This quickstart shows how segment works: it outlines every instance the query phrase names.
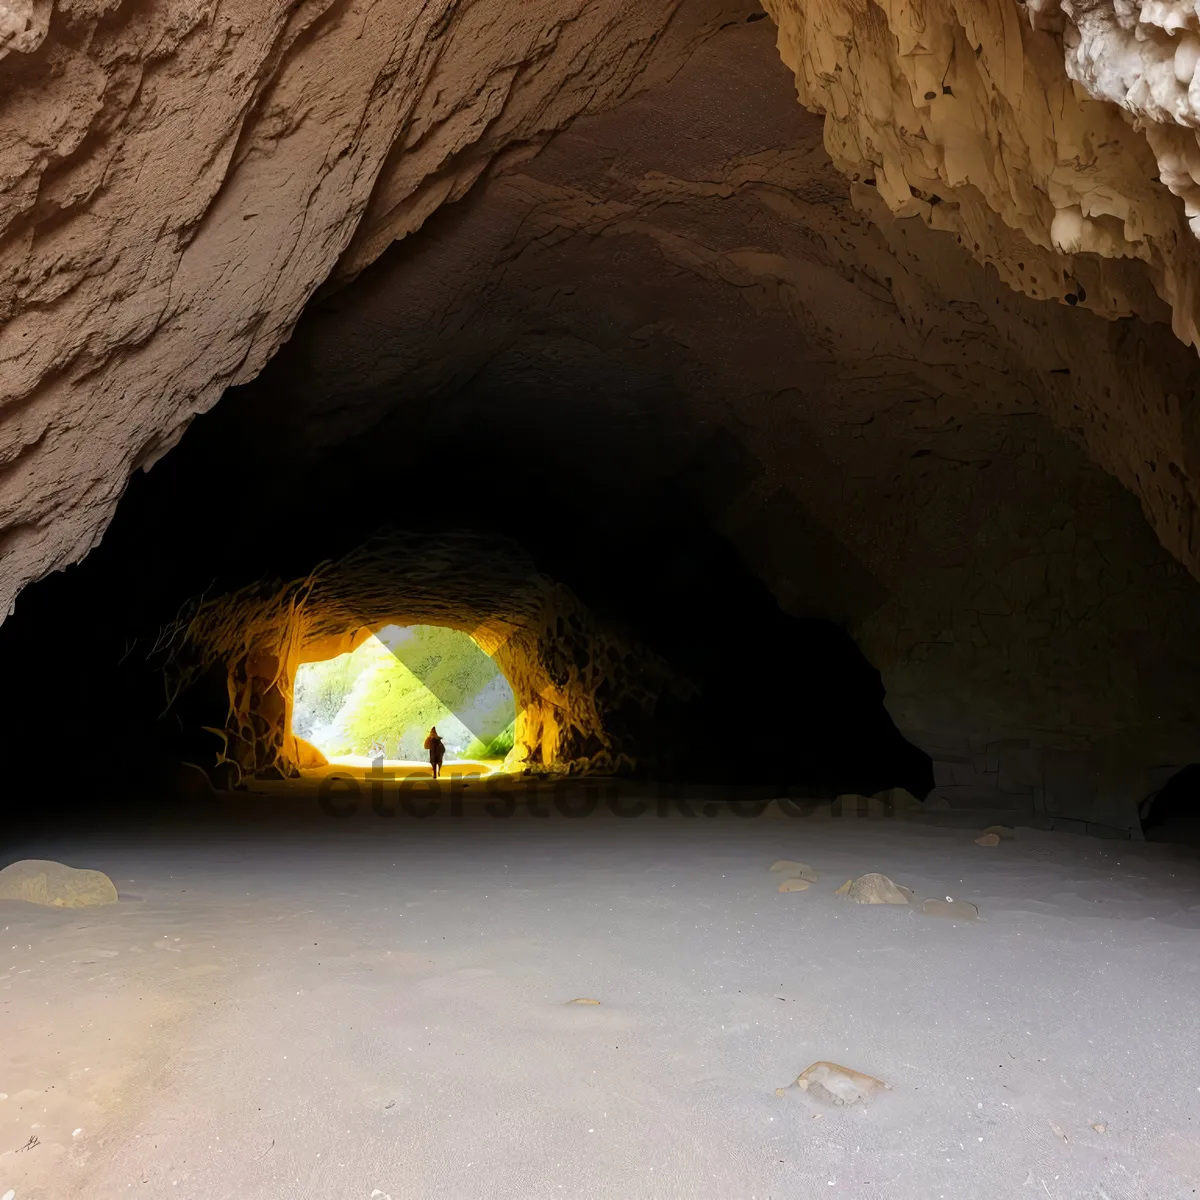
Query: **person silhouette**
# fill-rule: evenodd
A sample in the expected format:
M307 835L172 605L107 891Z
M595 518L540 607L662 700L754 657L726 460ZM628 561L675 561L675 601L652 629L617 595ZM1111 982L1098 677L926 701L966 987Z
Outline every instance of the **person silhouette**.
M433 776L434 780L439 777L445 754L445 746L434 725L425 741L424 746L428 751Z

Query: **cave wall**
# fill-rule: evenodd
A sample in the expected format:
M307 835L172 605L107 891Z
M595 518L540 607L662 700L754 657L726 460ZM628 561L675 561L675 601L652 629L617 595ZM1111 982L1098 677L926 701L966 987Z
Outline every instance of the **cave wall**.
M352 273L442 204L460 197L498 157L527 155L578 113L604 107L673 70L699 40L751 10L747 1L535 0L515 15L505 0L386 4L352 0L220 4L179 0L103 4L66 0L18 6L0 33L0 619L26 584L83 556L103 534L131 472L152 465L175 444L194 415L213 406L227 386L253 378L289 334L310 295L335 271Z
M767 28L752 24L712 39L675 78L611 113L579 121L529 162L500 175L306 316L301 334L237 400L244 428L272 427L270 453L294 470L318 472L325 446L363 436L426 453L456 453L476 433L511 459L567 463L555 486L613 497L635 477L668 479L686 492L788 612L845 625L883 676L888 707L903 734L933 756L940 799L1125 830L1136 828L1136 805L1167 769L1197 757L1200 588L1156 540L1134 498L1089 458L1086 424L1108 411L1166 411L1196 388L1197 361L1166 329L1131 317L1118 322L1022 296L919 220L893 218L870 189L846 184L823 151L821 122L794 107ZM1131 425L1102 431L1135 440ZM273 418L286 396L288 426Z
M130 472L154 464L227 387L253 378L288 336L307 301L325 281L344 282L493 170L525 160L580 114L605 110L669 76L716 31L760 14L753 4L730 1L537 0L516 12L504 2L375 5L367 0L237 2L28 0L9 7L0 45L0 616L27 583L86 554L106 528ZM782 58L793 71L799 103L824 114L824 140L835 166L864 191L853 194L863 213L915 217L941 231L1023 293L1120 317L1168 318L1182 341L1196 338L1196 86L1196 15L1183 3L1129 6L1106 0L885 0L768 0ZM1198 567L1193 421L1185 393L1169 390L1149 403L1113 392L1059 413L1084 439L1091 457L1135 493L1163 544L1195 573Z
M1191 347L1200 344L1199 245L1200 158L1196 133L1200 86L1196 72L1199 27L1194 7L1181 3L1128 4L1104 0L764 0L779 25L779 51L794 74L800 103L824 114L824 140L835 165L854 183L871 181L870 212L878 201L895 216L914 217L948 235L1013 288L1030 296L1091 309L1105 316L1169 320L1177 336ZM1134 492L1164 545L1196 574L1200 543L1195 476L1195 423L1186 394L1168 394L1160 404L1142 405L1116 391L1073 414L1091 456Z
M188 423L230 388L206 447L211 474L255 466L233 496L212 496L212 522L235 532L314 481L344 489L357 461L386 477L385 446L450 465L441 502L470 524L493 500L462 474L484 478L525 544L595 608L636 615L607 583L633 540L656 598L641 616L669 643L669 615L713 580L689 562L688 520L721 538L786 616L845 628L881 674L899 730L933 756L940 800L992 803L1129 831L1149 782L1197 755L1195 388L1190 92L1195 20L1178 7L959 1L769 0L769 15L728 0L583 4L386 6L313 0L295 6L58 3L32 4L0 31L0 315L0 614L27 583L95 547L133 470L167 467ZM232 552L199 518L188 534L216 560ZM271 559L270 539L246 535L236 555ZM692 614L693 635L721 611L718 595ZM372 522L388 504L386 483L374 483ZM173 603L190 591L180 564Z

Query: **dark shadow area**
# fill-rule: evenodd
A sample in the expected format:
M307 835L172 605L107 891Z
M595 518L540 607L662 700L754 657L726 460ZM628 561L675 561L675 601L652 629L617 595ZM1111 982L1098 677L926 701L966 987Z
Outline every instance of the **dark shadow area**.
M1191 843L1200 845L1200 763L1192 763L1179 770L1150 798L1144 810L1143 829L1147 840Z
M156 636L194 597L230 591L254 582L301 578L319 562L346 554L380 528L423 535L436 550L439 537L454 531L517 543L544 575L568 588L606 625L648 647L693 687L688 699L660 697L650 720L623 732L637 745L639 772L657 778L777 786L814 794L869 793L900 785L921 796L933 785L928 758L901 738L884 709L881 680L844 630L825 620L787 616L716 528L722 508L753 480L753 467L727 458L719 430L702 439L703 453L672 464L666 431L674 405L663 395L659 420L614 421L585 388L547 387L399 404L393 415L368 433L315 451L304 466L273 456L273 371L251 388L233 392L191 427L180 446L149 473L134 476L104 542L83 563L31 587L0 631L0 647L11 681L0 740L5 758L37 779L48 761L65 777L53 803L86 807L101 788L108 803L162 787L164 764L185 761L211 769L214 739L207 731L227 703L225 679L215 671L182 696L168 698L153 649ZM6 799L20 808L29 789L14 788ZM182 775L203 790L199 771ZM626 380L626 395L646 380Z

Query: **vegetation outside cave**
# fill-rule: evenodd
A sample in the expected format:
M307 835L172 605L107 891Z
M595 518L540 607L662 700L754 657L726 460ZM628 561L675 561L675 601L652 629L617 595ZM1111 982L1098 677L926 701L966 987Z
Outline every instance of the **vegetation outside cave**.
M291 732L316 746L330 760L352 756L371 757L372 746L382 745L387 759L409 761L427 758L424 742L431 726L437 726L449 759L502 760L514 746L515 704L510 684L490 657L465 633L436 625L390 626L383 628L354 651L323 662L302 664L295 674Z

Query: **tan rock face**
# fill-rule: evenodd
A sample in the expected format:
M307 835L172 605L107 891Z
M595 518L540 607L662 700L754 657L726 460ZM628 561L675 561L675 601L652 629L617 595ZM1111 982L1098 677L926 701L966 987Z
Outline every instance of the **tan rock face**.
M131 470L151 464L175 443L193 415L215 404L225 386L252 378L288 335L305 302L334 269L352 273L465 189L509 146L526 154L575 115L607 104L676 68L694 41L750 10L746 3L694 3L680 16L677 2L534 0L515 11L503 0L471 4L311 0L224 4L171 0L116 4L36 3L0 35L0 274L0 616L26 583L85 554L104 531Z
M171 0L105 6L61 0L12 7L0 43L0 615L28 581L83 555L102 533L131 470L154 463L225 387L253 377L288 335L306 300L327 277L348 278L496 165L526 157L577 114L603 108L671 73L700 40L753 8L733 1L536 0L515 10L504 0L455 4L199 3ZM1188 68L1195 56L1169 3L1155 25L1170 44L1156 49L1111 5L924 0L876 5L865 0L767 0L802 103L826 114L826 145L864 208L923 217L1028 295L1079 304L1110 316L1171 314L1179 337L1196 340L1196 245L1186 225L1194 190ZM1122 404L1069 416L1096 459L1137 493L1165 546L1196 568L1196 493L1186 459L1194 439L1178 392L1149 408ZM1153 126L1145 135L1129 125L1122 108Z
M868 905L885 904L906 905L910 903L910 893L897 885L888 877L880 873L868 873L850 883L847 888L844 884L846 897L855 903Z
M1188 223L1200 204L1200 160L1190 93L1197 43L1183 4L1140 5L1052 0L882 0L763 0L779 27L779 52L794 72L800 103L825 115L825 143L836 166L853 181L855 202L870 213L877 205L945 231L1012 287L1030 296L1090 308L1113 319L1132 314L1170 322L1177 335L1191 346L1200 341L1200 247ZM1196 514L1198 492L1188 466L1195 435L1189 433L1183 392L1150 410L1126 408L1127 437L1116 432L1111 415L1089 410L1075 422L1093 457L1138 495L1163 544L1196 571L1200 540Z
M78 908L117 903L117 890L108 876L99 871L73 868L51 860L21 860L0 869L0 900L17 900L49 907Z

